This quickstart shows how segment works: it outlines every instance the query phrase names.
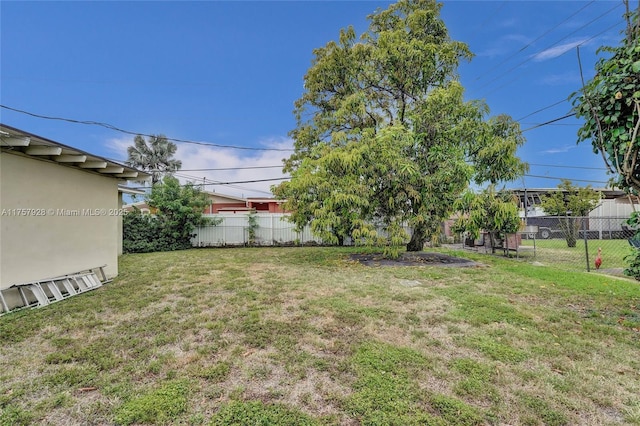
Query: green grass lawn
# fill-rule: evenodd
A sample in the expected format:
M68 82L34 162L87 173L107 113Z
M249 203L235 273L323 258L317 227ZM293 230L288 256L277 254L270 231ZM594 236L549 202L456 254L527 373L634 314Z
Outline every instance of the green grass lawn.
M473 268L408 267L366 267L347 259L356 249L328 248L243 248L239 249L206 249L122 256L119 278L102 288L40 309L22 311L0 317L0 425L53 424L307 425L517 425L640 424L640 285L634 281L537 265L527 261L455 252L483 263Z

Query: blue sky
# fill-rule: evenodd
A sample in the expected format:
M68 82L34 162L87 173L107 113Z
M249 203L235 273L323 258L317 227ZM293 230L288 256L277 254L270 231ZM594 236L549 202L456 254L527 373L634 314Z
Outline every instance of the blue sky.
M293 104L303 92L303 77L312 62L312 50L338 38L339 29L352 25L360 35L367 27L366 16L392 2L352 1L55 2L18 2L1 1L0 103L4 106L44 116L106 123L134 133L163 134L172 138L248 148L238 149L179 143L177 157L183 161L182 179L206 179L206 183L275 179L283 176L279 166L293 144L286 134L294 127ZM518 154L532 166L528 175L507 187L555 187L565 177L580 185L605 186L607 177L601 156L594 154L589 143L575 144L580 121L570 118L535 127L570 113L569 95L581 86L576 48L579 44L585 78L592 78L599 45L618 45L624 25L622 1L445 1L441 12L452 39L467 43L476 57L458 69L468 99L485 99L494 115L505 113L520 121L528 141ZM45 119L2 108L0 118L2 123L112 159L124 161L134 136L98 126ZM273 181L206 186L210 190L238 196L266 196Z

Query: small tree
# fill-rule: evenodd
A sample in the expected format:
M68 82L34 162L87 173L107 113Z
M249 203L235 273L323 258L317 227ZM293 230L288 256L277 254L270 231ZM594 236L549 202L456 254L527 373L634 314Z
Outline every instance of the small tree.
M502 234L514 233L520 229L521 223L518 212L517 199L513 194L506 191L496 191L495 186L491 186L479 193L468 190L454 203L454 207L461 215L456 221L453 228L455 232L467 232L472 238L476 239L482 229L489 234L492 252L495 252L496 240L501 238Z
M123 251L128 252L144 252L177 250L190 248L193 231L196 227L212 223L211 220L203 217L204 208L209 204L208 198L194 184L190 183L183 185L174 177L166 176L163 181L154 185L146 200L149 206L156 209L156 214L152 216L142 216L139 211L127 214L123 222Z
M575 247L578 237L581 220L577 220L581 217L587 216L597 205L601 197L600 193L594 190L590 186L584 187L575 187L570 180L562 180L562 183L558 185L558 190L542 198L541 206L548 215L559 216L559 223L567 242L568 247Z
M256 242L257 231L259 227L256 210L252 209L247 217L248 222L248 226L247 230L248 234L248 245L253 246Z
M166 175L161 183L154 185L148 198L149 207L154 207L158 209L157 217L162 223L164 231L175 244L177 248L189 248L193 230L197 227L209 223L203 216L203 211L209 203L208 197L196 186L192 183L181 185L177 178Z

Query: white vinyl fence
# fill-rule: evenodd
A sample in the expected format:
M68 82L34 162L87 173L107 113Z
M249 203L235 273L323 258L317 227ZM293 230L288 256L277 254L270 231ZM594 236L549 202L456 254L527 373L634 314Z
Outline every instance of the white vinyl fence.
M221 214L205 215L205 217L222 220L218 225L212 226L200 227L195 230L195 236L192 240L193 247L228 246L248 245L249 241L250 229L248 214L238 213L219 213ZM305 244L321 244L322 240L312 234L308 226L301 232L296 232L294 224L286 220L288 214L266 213L257 213L255 216L257 224L253 244L265 246L278 245Z

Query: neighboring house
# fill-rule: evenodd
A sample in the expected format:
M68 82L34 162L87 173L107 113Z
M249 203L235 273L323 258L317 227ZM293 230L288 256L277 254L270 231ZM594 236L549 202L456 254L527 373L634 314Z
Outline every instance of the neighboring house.
M283 201L271 198L244 198L227 195L215 192L203 191L210 200L210 204L205 209L203 213L206 214L232 213L247 213L254 210L259 213L284 213L282 206ZM132 211L134 207L140 210L144 214L152 213L153 209L149 207L145 201L141 201L123 206L126 211Z
M593 188L593 190L600 193L602 197L597 207L589 213L589 217L628 217L638 205L638 198L630 196L621 190L615 189ZM518 198L522 217L533 217L546 215L540 206L542 199L547 195L559 190L556 188L535 188L533 189L513 189L512 191ZM525 205L526 207L526 216L525 213Z
M597 206L589 213L588 220L585 225L586 229L590 231L589 238L628 238L629 231L624 223L624 219L629 217L631 213L640 209L638 197L628 195L623 191L618 189L592 188L601 194L601 199ZM539 226L539 238L552 238L559 233L553 231L558 227L556 222L544 212L541 206L542 199L547 195L557 191L557 188L535 188L533 189L517 189L511 190L519 199L520 216L530 225Z
M71 285L66 276L88 271L103 271L102 280L116 276L118 272L118 256L122 251L122 194L137 192L120 185L129 180L146 180L148 175L135 169L115 162L0 123L0 297L0 312L33 303L42 305L74 294L86 288Z

